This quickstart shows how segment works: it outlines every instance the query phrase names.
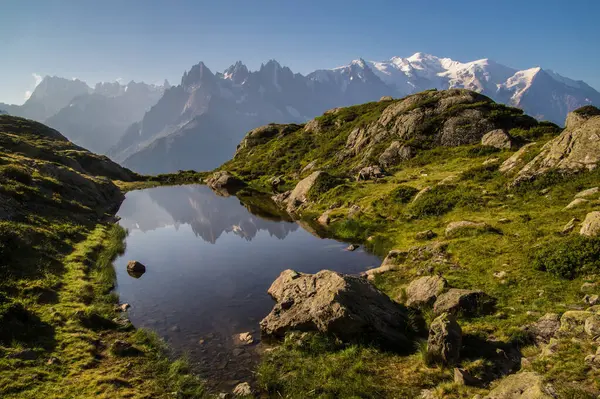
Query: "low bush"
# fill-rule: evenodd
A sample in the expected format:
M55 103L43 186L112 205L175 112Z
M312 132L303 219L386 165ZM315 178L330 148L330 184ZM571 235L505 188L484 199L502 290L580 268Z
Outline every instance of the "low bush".
M389 195L389 199L393 202L398 203L403 203L401 204L407 203L420 191L413 187L404 185L400 185L391 191Z
M472 168L468 169L461 174L460 180L466 181L470 181L483 182L491 179L498 175L498 164L491 163L493 164L476 166Z
M12 164L7 164L9 165L4 165L0 167L0 177L4 180L8 179L13 180L25 184L31 184L32 180L31 173L24 167Z
M584 274L600 272L600 238L590 237L576 235L574 236L546 242L534 253L532 261L535 269L549 272L557 276L568 279L572 279Z

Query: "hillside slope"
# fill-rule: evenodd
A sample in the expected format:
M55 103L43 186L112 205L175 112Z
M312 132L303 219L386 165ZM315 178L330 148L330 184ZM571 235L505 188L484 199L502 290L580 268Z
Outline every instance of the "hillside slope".
M117 298L111 292L114 285L113 258L123 250L125 231L109 222L125 196L112 180L132 182L140 177L110 161L73 144L57 131L38 122L0 114L0 397L5 398L89 398L142 397L165 398L177 391L181 397L202 397L201 383L186 373L183 363L172 364L163 356L161 343L152 336L141 331L136 332L125 318L115 312Z
M600 394L598 334L600 279L600 225L596 211L600 205L600 174L597 145L600 134L600 111L590 106L570 114L565 131L550 123L539 123L511 108L498 105L472 91L452 90L421 93L401 100L373 103L331 111L304 125L269 125L249 132L232 160L220 167L252 186L273 193L273 198L294 215L331 236L360 244L387 257L381 267L365 272L369 279L396 301L409 305L414 298L417 278L442 277L456 296L456 289L481 290L495 300L494 310L479 307L457 314L462 333L459 361L448 368L431 363L425 341L410 355L388 354L363 345L344 346L323 336L288 337L282 346L266 355L258 375L264 390L292 398L309 391L332 397L367 397L488 398L528 397L514 393L526 391L540 398L595 398ZM413 308L430 326L436 315L436 309L429 304ZM393 144L396 157L383 156ZM487 136L488 131L500 128L506 132Z

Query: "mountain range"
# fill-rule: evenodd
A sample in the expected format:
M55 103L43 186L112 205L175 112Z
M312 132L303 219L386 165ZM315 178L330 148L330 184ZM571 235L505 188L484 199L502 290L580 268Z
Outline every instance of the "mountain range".
M488 59L464 63L418 52L408 58L394 57L386 61L368 61L358 59L338 68L317 70L307 75L296 73L272 59L255 71L250 71L240 60L221 73L213 73L202 61L183 74L180 84L157 86L131 82L124 86L117 83L101 84L92 89L81 81L46 77L23 106L0 105L0 110L42 121L59 130L76 143L108 155L125 166L142 173L154 174L185 169L208 170L228 160L247 131L268 123L303 123L329 109L377 100L384 96L399 97L429 89L465 88L479 92L498 102L520 108L532 116L562 125L568 112L587 104L600 105L600 93L582 81L576 81L539 67L523 70L517 70Z
M92 88L79 79L68 79L52 76L45 76L26 102L20 106L16 105L0 104L0 108L13 115L24 117L42 122L62 132L73 142L98 153L106 153L109 148L116 143L128 126L141 119L146 111L160 99L165 88L170 86L167 81L161 86L132 82L121 84L117 82L106 82L98 83Z

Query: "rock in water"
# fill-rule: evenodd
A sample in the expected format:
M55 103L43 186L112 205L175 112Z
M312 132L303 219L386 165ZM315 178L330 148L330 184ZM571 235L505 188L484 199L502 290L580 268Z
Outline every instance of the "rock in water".
M594 237L600 234L600 211L594 211L587 214L582 224L580 231L580 235L590 236Z
M501 380L497 386L493 389L490 392L484 399L551 399L556 398L554 391L551 387L545 385L541 376L534 372L523 372L511 375Z
M233 190L238 189L244 186L245 184L243 181L234 176L230 173L226 171L219 171L214 173L211 177L207 179L206 184L211 188L217 190Z
M495 306L496 300L482 291L462 289L450 289L449 291L439 296L434 304L434 314L441 314L445 312L455 314L462 314L468 316L484 314L492 312Z
M435 301L438 295L439 295L443 292L447 285L447 281L443 277L437 276L426 276L412 281L408 286L406 290L407 298L406 305L410 307L418 307L432 305Z
M484 135L481 140L481 144L485 146L489 146L500 149L510 149L514 147L513 138L503 129L497 129L489 132Z
M127 271L132 273L141 274L145 273L146 269L146 268L143 264L138 261L134 260L132 260L128 262L127 267Z
M406 308L396 303L364 279L356 276L344 275L327 270L314 274L305 274L285 269L267 291L277 302L270 314L260 322L262 334L266 337L283 337L286 332L294 330L305 331L317 331L333 335L345 342L368 341L378 344L382 347L402 351L412 348L410 337L413 333Z
M427 356L429 361L437 364L452 365L458 363L460 356L460 351L462 343L462 331L452 314L444 313L439 316L431 323L427 345Z

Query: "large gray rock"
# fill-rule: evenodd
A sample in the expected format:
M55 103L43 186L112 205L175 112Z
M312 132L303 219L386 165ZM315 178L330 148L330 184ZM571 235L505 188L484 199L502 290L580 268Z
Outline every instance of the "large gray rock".
M529 143L520 148L519 150L501 164L499 171L502 173L508 173L518 169L525 165L525 160L528 155L532 153L535 148L536 143Z
M210 177L206 180L206 184L211 188L217 190L234 190L243 187L245 183L227 171L217 171Z
M412 281L408 286L406 290L407 299L405 304L410 307L415 307L428 306L433 304L438 296L442 293L447 286L447 282L442 276L426 276Z
M357 181L366 180L373 180L384 177L385 175L384 171L378 166L369 166L363 168L359 171L357 176L356 179Z
M490 313L495 307L496 300L482 291L463 289L450 289L446 293L440 294L434 304L433 312L437 315L447 312L454 314L460 314L468 316L480 315Z
M551 338L555 336L560 327L560 316L555 313L548 313L543 316L535 323L527 327L526 330L531 333L537 342L549 342Z
M326 172L319 171L315 171L307 177L299 182L286 199L287 207L288 212L293 212L297 210L300 206L304 204L309 200L308 195L310 191L320 180L330 178Z
M587 311L572 310L566 312L561 316L560 323L560 327L557 333L559 337L565 337L581 335L585 332L584 331L585 321L591 316L593 316L593 312Z
M501 380L491 392L483 399L552 399L557 398L553 388L544 383L542 376L534 372L521 372L516 374L510 375Z
M586 119L576 123L572 123L557 137L548 142L537 156L520 170L512 184L516 184L534 179L539 176L553 170L565 173L573 173L595 169L600 162L600 115L584 116L578 115L579 119Z
M594 188L587 189L577 193L575 196L575 198L587 198L595 196L600 193L600 188L598 187L592 187Z
M586 334L594 339L600 336L600 314L594 314L585 319L584 330Z
M515 146L513 138L503 129L496 129L487 133L483 136L481 140L481 144L485 146L489 146L500 149L510 149Z
M462 344L462 331L454 316L447 313L443 313L435 319L430 326L427 347L427 358L429 362L438 364L451 365L458 363L460 356L460 352Z
M379 162L383 167L387 168L398 164L409 159L413 158L416 154L416 150L410 146L404 145L397 141L393 141L379 157Z
M600 211L594 211L587 214L581 226L580 233L582 235L593 237L600 235Z
M412 345L410 339L411 331L410 322L406 308L396 303L363 278L341 274L327 270L314 274L305 274L285 269L267 291L277 303L269 314L260 323L261 331L264 337L283 337L286 332L295 330L304 331L317 331L333 335L345 342L352 342L366 340L390 349L405 350L410 349Z

